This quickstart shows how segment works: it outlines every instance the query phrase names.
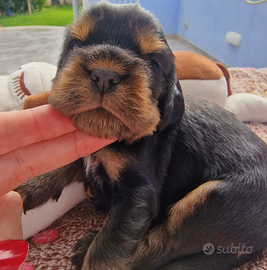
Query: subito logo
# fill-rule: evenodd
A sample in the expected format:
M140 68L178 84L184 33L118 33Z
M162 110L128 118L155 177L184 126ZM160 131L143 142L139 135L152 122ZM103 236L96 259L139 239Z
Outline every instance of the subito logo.
M208 255L212 255L213 254L215 250L214 246L210 243L208 243L203 246L203 250L204 254Z

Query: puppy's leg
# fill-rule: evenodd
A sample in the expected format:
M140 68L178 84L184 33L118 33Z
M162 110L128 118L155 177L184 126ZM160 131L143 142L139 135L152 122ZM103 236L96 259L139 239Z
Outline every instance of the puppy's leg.
M98 231L96 230L90 232L77 241L74 247L74 250L75 254L72 258L71 260L73 265L77 266L76 267L76 269L81 269L83 264L83 261L89 247L98 233Z
M157 192L151 182L142 175L139 171L131 170L129 169L122 173L121 180L115 184L114 190L113 201L108 217L101 231L96 236L87 251L83 264L82 269L99 270L99 269L112 270L118 269L122 270L131 269L129 264L138 244L138 240L142 237L149 226L152 219L156 216ZM79 253L83 253L85 250L79 250ZM76 265L77 269L81 269L77 263Z
M85 186L87 197L93 204L95 208L97 211L101 211L103 213L107 213L110 209L112 201L113 187L105 171L103 170L97 170L96 175L96 176L90 171L86 177Z
M31 209L39 206L47 202L51 198L57 201L60 196L64 187L75 181L83 182L85 178L83 170L83 161L84 160L80 159L70 164L65 166L42 175L31 179L17 188L16 191L22 196L23 202L24 212Z
M267 221L267 214L266 212L267 202L265 198L266 188L255 183L247 184L236 179L237 180L229 182L225 181L213 181L207 182L201 185L175 204L170 210L169 217L163 224L151 229L147 235L140 242L137 251L134 256L136 268L132 269L142 269L140 265L146 265L148 269L160 269L164 266L168 269L168 264L176 264L172 261L182 259L187 256L193 256L196 254L204 254L203 248L207 243L210 250L214 246L213 255L207 256L207 270L211 259L215 265L214 269L230 269L229 264L234 267L251 259L252 254L264 249L267 245L267 234L264 228ZM200 260L199 268L193 267L194 257L192 257L192 260L184 261L182 269L203 269L201 265L204 260ZM220 258L230 254L235 256L228 256L228 268L225 268L221 262Z

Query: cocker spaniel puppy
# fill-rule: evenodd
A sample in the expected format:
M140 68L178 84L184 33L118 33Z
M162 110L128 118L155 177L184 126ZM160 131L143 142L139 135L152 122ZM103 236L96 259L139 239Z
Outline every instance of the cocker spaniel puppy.
M192 97L183 97L176 75L173 54L167 43L162 29L157 19L137 5L114 5L103 2L93 6L68 28L57 72L49 98L49 103L64 116L70 117L77 128L89 134L104 138L118 138L116 142L84 159L29 181L18 189L24 200L25 210L38 206L51 198L57 199L64 187L73 181L84 181L89 196L97 209L108 212L107 220L100 231L91 232L77 242L72 262L77 269L104 270L144 270L165 269L229 270L250 260L267 247L267 145L230 113L212 103Z

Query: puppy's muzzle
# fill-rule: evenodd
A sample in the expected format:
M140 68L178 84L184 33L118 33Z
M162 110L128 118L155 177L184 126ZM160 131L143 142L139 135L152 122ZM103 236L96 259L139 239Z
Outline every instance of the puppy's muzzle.
M121 79L120 75L117 72L109 70L98 69L94 69L91 73L90 76L92 87L102 95L113 91L115 90L117 85L120 83Z

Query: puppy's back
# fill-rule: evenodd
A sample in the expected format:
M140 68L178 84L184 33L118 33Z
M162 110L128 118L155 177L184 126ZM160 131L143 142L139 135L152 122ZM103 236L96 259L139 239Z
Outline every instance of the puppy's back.
M172 137L170 149L172 149L171 161L168 170L168 179L165 186L166 190L164 193L169 195L162 199L168 205L182 198L190 191L207 181L218 180L236 181L242 175L244 182L265 186L267 181L267 145L254 133L241 122L231 113L225 110L216 104L189 96L185 96L185 113L180 123L175 126L168 136Z

